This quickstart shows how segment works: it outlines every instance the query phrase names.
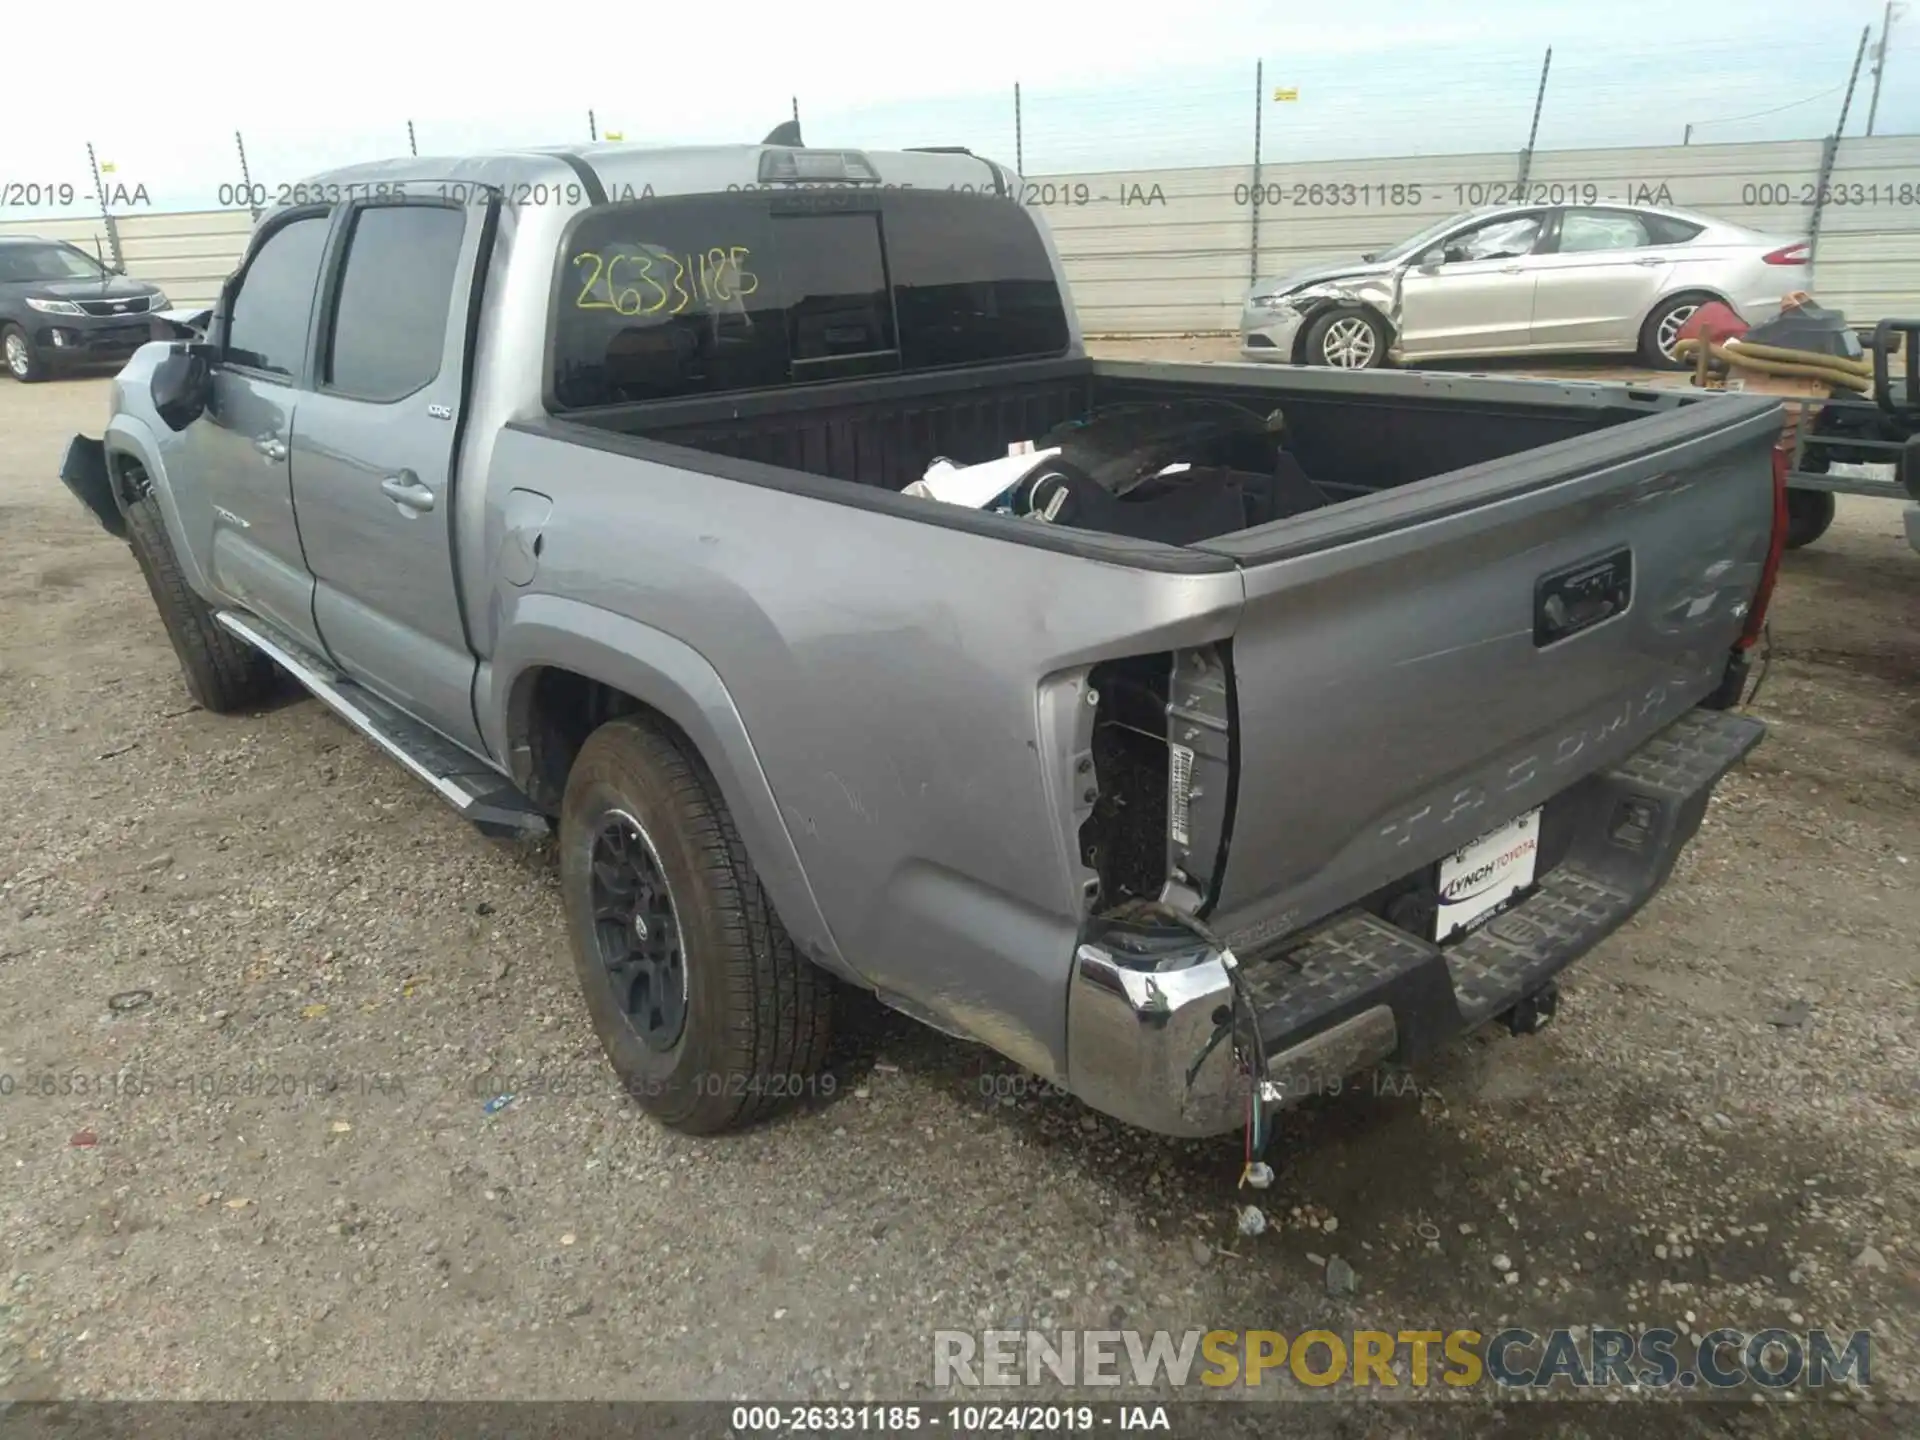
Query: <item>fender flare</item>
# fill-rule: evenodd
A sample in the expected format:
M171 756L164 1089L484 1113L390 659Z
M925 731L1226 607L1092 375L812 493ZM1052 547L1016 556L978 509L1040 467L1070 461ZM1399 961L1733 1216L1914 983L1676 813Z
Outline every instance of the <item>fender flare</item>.
M810 960L845 980L868 984L846 961L823 915L786 822L739 711L718 672L696 650L654 627L593 605L548 594L516 595L502 620L488 674L490 698L482 725L501 742L516 784L527 785L532 761L528 735L535 683L541 670L558 667L613 688L656 710L686 734L715 778L760 879L793 941Z
M190 542L178 500L160 457L160 448L152 430L142 418L122 412L111 417L103 437L113 496L123 515L127 504L126 486L122 483L122 468L115 457L129 457L139 464L147 476L150 493L157 502L164 525L185 579L201 598L216 604L218 599L201 566L201 556Z

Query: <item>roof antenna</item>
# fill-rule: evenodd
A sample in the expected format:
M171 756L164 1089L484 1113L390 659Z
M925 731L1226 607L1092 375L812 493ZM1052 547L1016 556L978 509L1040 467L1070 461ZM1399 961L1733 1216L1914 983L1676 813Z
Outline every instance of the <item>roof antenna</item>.
M772 130L761 143L765 145L774 145L796 147L804 147L798 119L792 119L781 123Z

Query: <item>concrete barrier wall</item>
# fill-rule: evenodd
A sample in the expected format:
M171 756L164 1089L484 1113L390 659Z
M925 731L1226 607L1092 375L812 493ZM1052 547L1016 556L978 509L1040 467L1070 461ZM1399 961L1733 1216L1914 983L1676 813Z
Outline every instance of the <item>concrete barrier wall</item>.
M1257 187L1252 166L1030 177L1024 198L1046 214L1060 249L1087 332L1123 335L1225 330L1234 326L1250 281L1390 246L1431 223L1473 206L1510 200L1575 203L1635 199L1680 206L1792 240L1808 235L1823 146L1816 142L1546 152L1534 156L1523 193L1513 153L1262 166ZM1819 299L1860 321L1920 310L1920 137L1883 137L1842 143L1822 211L1815 270Z
M1086 331L1091 334L1130 335L1231 330L1251 280L1391 245L1426 225L1473 206L1523 197L1535 201L1643 200L1681 206L1791 239L1808 235L1823 142L1796 142L1545 152L1533 157L1523 193L1513 152L1261 166L1257 182L1252 165L1032 176L1023 196L1054 230ZM1920 314L1920 136L1849 139L1840 144L1821 217L1814 279L1820 299L1860 323L1895 313ZM117 216L120 246L129 274L161 284L178 305L208 303L242 254L252 223L246 210ZM96 218L0 223L0 233L42 233L110 253L104 221Z

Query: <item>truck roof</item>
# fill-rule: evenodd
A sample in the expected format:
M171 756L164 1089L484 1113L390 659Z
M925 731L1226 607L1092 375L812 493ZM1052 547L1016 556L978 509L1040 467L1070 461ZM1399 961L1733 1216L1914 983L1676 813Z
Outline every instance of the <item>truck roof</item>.
M615 200L651 184L655 193L692 193L750 186L759 182L763 156L771 152L824 156L840 153L861 155L880 173L882 186L947 186L1004 190L1015 182L1011 170L959 148L892 150L745 144L662 146L620 142L603 142L579 145L539 146L447 156L410 156L338 167L309 177L307 184L363 186L402 183L562 184L594 178Z

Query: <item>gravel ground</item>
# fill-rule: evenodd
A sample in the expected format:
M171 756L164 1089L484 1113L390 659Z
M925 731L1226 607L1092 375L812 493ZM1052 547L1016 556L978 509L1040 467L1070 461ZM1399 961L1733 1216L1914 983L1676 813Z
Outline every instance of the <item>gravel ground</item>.
M1920 571L1891 504L1845 499L1829 536L1789 559L1774 611L1775 656L1758 704L1772 736L1726 783L1667 891L1568 977L1559 1021L1541 1036L1464 1041L1412 1091L1357 1089L1286 1117L1264 1236L1236 1233L1238 1142L1180 1144L1129 1131L1021 1077L992 1055L857 1006L840 1047L834 1097L744 1136L701 1142L662 1132L615 1095L570 974L550 852L486 842L309 698L226 719L193 709L131 557L82 513L54 476L67 435L103 423L104 382L0 387L0 806L13 819L0 854L0 1241L0 1394L9 1397L902 1397L928 1394L933 1330L997 1325L1251 1328L1647 1325L1872 1329L1877 1394L1914 1398L1920 1307L1920 1099L1915 938L1920 932ZM1872 1411L1826 1403L1817 1411L1836 1432L1875 1424ZM1327 1260L1352 1267L1355 1294L1329 1294Z

